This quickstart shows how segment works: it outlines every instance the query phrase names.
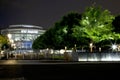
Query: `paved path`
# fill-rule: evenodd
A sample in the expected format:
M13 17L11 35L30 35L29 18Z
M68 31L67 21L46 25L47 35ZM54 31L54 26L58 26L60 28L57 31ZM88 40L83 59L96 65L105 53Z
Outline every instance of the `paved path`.
M52 65L57 64L119 64L120 62L120 61L103 61L97 62L99 61L94 61L86 62L88 61L76 62L68 62L70 61L66 62L68 61L58 60L0 60L0 65L43 65L48 64Z
M81 79L88 79L86 80L93 79L97 80L99 79L101 80L105 78L103 77L111 77L115 79L115 78L119 78L119 76L117 77L115 76L119 73L120 69L120 65L118 65L120 62L72 62L56 61L40 60L0 60L0 80L17 80L21 78L28 80L58 80L68 79L73 79L74 77L74 80Z
M0 78L0 80L27 80L23 77L19 77L21 78Z

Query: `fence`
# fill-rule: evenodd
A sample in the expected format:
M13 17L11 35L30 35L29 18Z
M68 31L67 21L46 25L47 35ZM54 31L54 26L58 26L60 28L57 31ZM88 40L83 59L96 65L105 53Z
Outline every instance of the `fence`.
M55 59L63 60L64 58L63 54L57 54L53 53L53 54L42 52L44 53L38 52L40 53L29 52L31 53L13 53L7 52L9 53L5 53L1 55L0 54L0 59L10 59L23 60L37 60L50 59L54 60Z
M75 61L120 61L120 52L100 52L102 53L98 52L93 53L87 52L69 52L71 51L62 53L61 54L59 50L54 50L53 52L47 51L34 52L20 53L15 53L7 52L9 53L4 53L4 56L3 54L1 55L0 53L0 59L10 59L25 60L41 60L46 59L50 60L48 59L52 60L50 59L55 60L60 60Z

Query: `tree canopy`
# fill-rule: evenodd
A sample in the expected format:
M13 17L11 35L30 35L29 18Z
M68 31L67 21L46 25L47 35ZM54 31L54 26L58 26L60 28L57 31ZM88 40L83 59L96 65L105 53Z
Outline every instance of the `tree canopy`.
M94 6L86 8L85 12L81 14L77 13L70 13L64 16L63 17L60 21L56 22L54 26L49 29L42 35L37 38L34 42L32 48L33 46L33 49L51 48L56 49L60 49L65 47L66 45L69 49L70 48L74 47L75 44L83 46L88 46L90 42L97 44L98 44L105 41L110 40L116 40L120 38L120 34L116 32L113 25L112 24L114 23L112 23L115 18L114 15L111 15L110 11L106 10L104 10L100 7L97 7Z
M114 28L114 31L118 33L120 33L120 15L119 15L115 17L115 19L112 24L113 24Z
M63 16L63 18L59 21L55 23L54 27L52 27L49 29L41 36L36 39L33 44L33 48L53 48L60 49L66 47L64 46L73 47L76 42L77 42L75 37L72 36L73 31L72 30L73 27L75 27L75 25L80 25L79 20L80 22L81 16L81 15L77 13L71 12L73 13L69 13L68 15Z
M81 25L79 26L77 26L74 28L73 29L74 32L73 35L74 36L77 38L86 37L90 39L90 42L96 43L100 42L104 40L115 39L116 37L120 37L119 36L118 34L114 34L116 33L111 31L114 29L112 25L113 19L114 21L114 16L110 14L111 13L107 10L103 10L99 7L97 7L91 6L93 7L88 7L84 13L82 15L82 20L80 22Z

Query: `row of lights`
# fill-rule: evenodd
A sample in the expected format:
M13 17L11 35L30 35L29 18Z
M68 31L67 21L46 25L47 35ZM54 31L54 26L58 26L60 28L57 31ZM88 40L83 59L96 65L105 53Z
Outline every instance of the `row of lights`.
M118 49L118 46L115 44L112 44L111 48L114 52L115 51ZM90 52L94 51L92 50L93 46L93 43L90 43ZM99 51L101 51L101 48L99 48Z
M15 49L15 45L13 40L11 39L12 35L10 34L7 35L11 44L11 47L12 45ZM111 48L113 49L111 50L116 50L118 48L116 44L113 44ZM90 45L90 52L93 52L92 47L93 49L93 43L90 43L89 47ZM67 48L65 45L65 52ZM99 48L99 51L101 51L101 48ZM76 48L76 45L75 46Z

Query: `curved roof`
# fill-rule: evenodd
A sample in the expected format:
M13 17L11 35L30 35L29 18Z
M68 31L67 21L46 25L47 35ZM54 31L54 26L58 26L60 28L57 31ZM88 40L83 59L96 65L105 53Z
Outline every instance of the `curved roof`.
M10 25L9 28L34 28L43 29L43 27L32 25L25 25L21 24L23 25Z

